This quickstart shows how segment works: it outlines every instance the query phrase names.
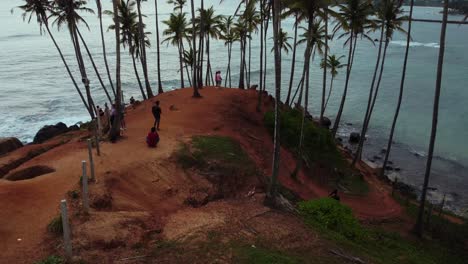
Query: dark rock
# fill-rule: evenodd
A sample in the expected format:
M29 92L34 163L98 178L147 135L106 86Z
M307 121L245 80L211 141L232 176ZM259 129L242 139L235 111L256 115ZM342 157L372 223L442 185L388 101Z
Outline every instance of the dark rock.
M340 137L339 136L336 140L340 142L343 142L343 139Z
M387 164L392 165L393 165L393 162L391 161L387 161Z
M251 85L249 89L252 90L257 90L258 86L259 85Z
M386 165L385 170L393 171L395 169L391 166L387 166Z
M382 158L378 156L373 156L373 159L377 160L381 160Z
M4 177L4 179L11 181L18 181L30 179L50 173L55 172L55 169L51 168L47 166L33 166L17 171L13 172Z
M374 42L379 42L379 39L374 39Z
M0 138L0 155L2 155L8 153L17 149L23 147L23 145L21 141L16 138L12 137L8 138Z
M382 149L381 149L380 153L382 154L386 154L387 150L384 148Z
M349 137L349 142L352 143L359 143L361 137L359 133L357 132L352 132Z
M73 125L68 128L70 132L71 131L76 131L80 130L80 127L77 125Z
M69 131L67 126L64 123L60 122L55 125L47 125L41 128L37 133L34 138L34 143L41 143L58 135L65 133Z
M401 168L397 167L398 168L394 168L395 171L401 171Z
M350 123L346 123L347 126L352 126L354 124Z
M328 118L324 116L322 120L321 125L322 126L326 128L329 128L331 125L331 120Z

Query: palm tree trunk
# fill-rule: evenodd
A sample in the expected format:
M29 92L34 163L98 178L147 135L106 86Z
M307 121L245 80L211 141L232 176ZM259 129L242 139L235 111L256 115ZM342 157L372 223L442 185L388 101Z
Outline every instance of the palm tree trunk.
M338 129L343 110L347 94L352 65L353 57L353 50L355 47L353 48L353 44L354 32L351 32L351 38L349 43L350 47L349 46L348 60L346 78L345 82L345 86L340 105L333 127L332 132L333 137L335 137Z
M192 83L190 75L188 68L189 67L186 63L184 67L185 68L187 76L189 83L189 87L192 87Z
M179 42L178 46L179 54L180 73L181 81L181 88L183 88L185 87L184 82L183 65L183 60L182 55L183 51L182 44Z
M243 36L241 36L240 43L241 54L240 59L240 68L239 85L239 89L244 89L244 66L245 64L243 58L244 58L243 54L244 50L243 45L244 45Z
M296 18L294 28L294 42L292 58L291 70L291 74L289 83L289 87L287 96L285 104L286 103L288 106L290 102L290 97L292 92L292 88L294 79L296 56L297 44L298 24L298 13L296 13L295 16Z
M146 95L144 91L143 86L141 82L137 67L136 66L136 62L134 53L131 52L132 59L133 65L134 70L137 81L139 85L140 90L142 94L142 98L145 100L147 99Z
M117 113L114 117L114 121L111 125L111 131L109 134L111 140L116 140L120 135L120 122L121 104L122 92L121 88L120 69L121 65L120 46L120 28L118 14L118 0L113 0L114 21L115 27L116 49L116 90L115 105Z
M248 66L247 83L247 88L250 88L251 86L251 38L249 38L248 43L249 41L248 47L249 45L248 58Z
M194 65L192 74L193 86L193 91L194 89L193 96L195 98L200 98L201 96L198 89L198 75L197 77L198 72L197 65L198 67L197 60L196 39L195 18L195 11L194 0L191 0L191 4L192 24L192 36L193 56L193 65Z
M90 111L91 119L95 119L95 110L94 112L95 107L91 94L91 92L89 84L89 79L88 79L81 52L79 40L77 34L77 30L76 25L72 24L71 27L72 40L74 44L76 57L77 57L78 63L80 70L82 78L82 81L85 87L86 94L88 103L89 108L90 106Z
M279 41L280 21L280 0L274 0L274 13L273 17L274 31L273 29L274 37L274 47L275 69L275 118L274 141L273 166L272 170L272 174L270 184L266 199L274 203L275 199L277 195L277 184L279 172L280 154L280 110L281 82L281 52L278 41Z
M329 92L324 106L324 110L323 110L325 114L325 112L327 107L332 91L334 79L334 76L332 76L330 84Z
M264 31L264 26L263 22L264 18L264 0L261 0L260 3L260 73L259 80L260 84L258 93L258 97L257 106L256 108L257 112L261 112L262 108L260 107L262 106L263 90L264 83L263 82L263 63L264 43L263 39Z
M159 29L158 10L158 6L157 1L159 0L154 0L155 4L155 11L156 31L156 38L157 58L157 69L158 89L158 94L160 94L164 92L162 87L161 76L160 56L160 42Z
M265 49L264 56L265 56L264 61L264 77L263 75L264 90L265 92L266 86L267 67L267 55L268 51L267 46L267 41L268 27L270 19L270 15L271 5L270 6L271 0L270 3L268 5L268 9L267 18L265 24L264 41L265 45Z
M424 224L423 220L426 197L431 171L432 162L437 131L439 103L441 88L444 58L445 48L445 41L447 24L448 14L448 4L449 0L445 0L444 3L443 19L441 31L440 41L440 45L438 63L436 83L434 101L433 116L431 133L429 147L428 156L425 174L418 215L417 221L415 227L416 234L421 237L423 233L424 228Z
M410 44L411 38L412 22L411 20L413 15L414 1L415 0L411 0L410 7L409 17L408 21L407 40L404 60L401 81L400 85L400 89L397 106L393 120L388 141L384 160L382 168L379 175L384 176L385 171L388 161L392 146L393 139L396 126L400 110L404 92L404 88L406 75L407 64Z
M210 47L209 36L207 36L206 45L207 63L207 68L205 84L210 85L214 82L210 82L212 81L212 78L210 78L211 70L210 53Z
M379 46L378 51L376 63L370 89L369 91L368 102L366 111L365 115L361 132L361 136L355 156L352 163L352 166L355 166L356 162L361 159L361 152L363 144L365 140L365 129L368 118L372 103L372 100L374 92L375 83L380 64L382 50L382 46L385 29L385 24L386 23L382 22L381 31L379 42Z
M327 65L326 61L328 56L328 13L327 8L326 6L324 12L325 20L325 48L324 57L325 61L323 71L323 76L322 97L321 106L320 117L320 121L319 121L321 125L323 124L323 120L325 108L326 85L327 81Z
M67 63L59 46L49 28L48 23L45 23L45 25L46 29L54 44L54 45L59 53L59 54L66 69L68 73L68 74L72 81L76 90L78 93L81 99L81 100L88 112L92 111L89 107L80 89L79 88L77 83L73 76L73 75Z
M147 63L146 51L145 40L145 35L143 27L143 22L141 10L141 0L137 0L137 7L139 23L139 28L140 46L141 52L140 59L143 69L143 74L144 76L146 89L148 98L152 98L154 96L152 91L151 88L148 76Z
M225 85L223 86L227 87L227 82L229 77L229 87L232 88L231 85L231 73L230 75L231 69L231 63L232 47L232 43L228 43L228 65L226 73L225 81Z
M104 61L109 82L111 86L112 91L114 96L116 95L115 90L111 76L110 71L109 65L108 65L106 49L104 34L104 30L102 20L102 6L100 0L96 0L97 7L100 26L101 41L102 45L103 55Z
M77 27L77 32L82 44L85 48L86 51L91 62L96 75L108 99L110 104L112 104L112 100L102 79L96 65L88 47L78 28Z

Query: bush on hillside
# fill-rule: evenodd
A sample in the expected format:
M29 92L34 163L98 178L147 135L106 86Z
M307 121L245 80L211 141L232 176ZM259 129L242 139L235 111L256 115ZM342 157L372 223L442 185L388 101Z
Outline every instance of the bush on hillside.
M322 199L300 202L298 208L300 213L307 223L320 227L334 231L342 235L351 240L355 240L363 236L364 232L357 220L354 216L350 208L331 198L320 198Z
M47 258L37 262L34 263L36 264L64 264L65 262L61 257L55 256L52 255L52 256L47 257Z
M56 235L60 235L63 234L63 230L62 219L61 215L58 216L52 219L52 221L48 224L47 229L50 232Z

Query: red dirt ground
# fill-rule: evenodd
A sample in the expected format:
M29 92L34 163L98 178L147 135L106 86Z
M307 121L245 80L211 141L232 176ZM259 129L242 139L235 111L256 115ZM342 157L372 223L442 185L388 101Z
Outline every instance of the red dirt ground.
M89 249L89 242L98 248L119 247L118 243L109 243L110 239L131 237L133 231L144 225L147 230L161 230L164 238L172 238L208 226L216 226L224 221L229 214L223 211L236 211L239 218L246 203L237 204L233 207L226 202L221 205L204 207L202 211L184 205L184 200L195 191L205 188L207 183L195 175L187 175L172 162L172 155L181 142L189 140L192 136L212 134L229 136L236 138L266 176L271 173L272 139L263 124L263 114L255 111L257 93L253 91L230 89L205 88L201 92L204 98L196 99L191 97L192 89L183 89L162 94L128 111L126 117L127 129L122 140L115 144L105 143L101 145L102 156L95 157L97 183L90 185L93 200L108 192L112 197L112 207L104 210L92 210L87 222L72 217L72 223L79 225L81 230L74 230L74 245L81 253ZM50 238L46 230L47 225L58 213L59 200L67 198L67 192L79 188L78 183L81 172L81 161L87 159L87 151L85 143L75 140L51 150L21 165L15 171L38 165L53 167L55 172L28 180L14 182L0 180L0 244L1 252L0 263L27 263L50 254ZM360 219L372 221L399 217L403 210L390 196L388 187L373 177L370 169L361 165L369 185L370 192L365 196L342 195L342 202L350 206ZM306 199L328 196L330 189L318 185L303 172L299 174L299 181L294 181L289 177L295 166L294 158L287 150L281 149L280 182ZM148 149L145 144L145 137L153 122L151 107L155 100L160 100L163 112L160 135L161 141L157 149ZM259 199L248 201L255 215L265 209ZM265 108L271 107L272 102L265 96ZM188 217L195 219L188 224L183 221ZM107 241L104 245L95 241ZM101 262L113 263L110 259ZM148 223L148 217L154 220ZM70 207L80 207L76 204Z

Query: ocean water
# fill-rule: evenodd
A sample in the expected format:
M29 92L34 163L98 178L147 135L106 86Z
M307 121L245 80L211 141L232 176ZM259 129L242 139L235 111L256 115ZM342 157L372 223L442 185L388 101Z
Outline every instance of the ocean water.
M0 32L0 121L0 137L15 136L26 142L30 142L40 127L61 121L69 125L82 121L87 121L88 117L64 68L56 50L48 36L40 33L34 17L30 24L23 22L18 9L11 13L11 9L24 1L3 0L0 6L0 22L3 26ZM465 49L468 38L468 26L448 25L446 50L435 161L430 186L437 190L430 192L430 199L437 204L446 193L449 208L463 215L468 208L468 154L467 144L468 132L468 88L468 54ZM395 145L391 157L395 167L401 168L401 172L391 174L419 189L422 183L430 133L439 41L440 24L414 22L413 27L413 37L409 56L405 95L395 137ZM368 133L364 157L372 160L385 146L398 95L403 60L406 42L404 34L396 33L388 48L386 64L380 92ZM364 114L377 51L376 45L363 39L358 44L340 135L344 137L353 131L359 131ZM161 48L162 64L162 81L165 91L180 87L177 48L163 44ZM90 27L89 31L82 25L81 30L104 80L108 86L102 54L98 20L93 14L83 14ZM141 98L128 50L122 50L122 80L125 97ZM321 70L319 66L320 56L316 55L311 70L311 112L317 114L319 108L322 83ZM77 79L80 80L69 36L65 27L59 31L54 27L53 32ZM220 70L224 73L227 67L227 50L221 41L211 40L211 56L213 71ZM336 114L344 84L345 69L336 78L333 91L326 114L333 120ZM252 41L252 84L258 83L260 45L255 35ZM237 1L225 1L221 4L216 0L205 0L205 7L213 5L218 14L233 15ZM102 105L106 99L92 68L88 67L93 95L97 104ZM154 2L149 1L142 4L148 31L155 32ZM440 8L416 7L414 18L441 19ZM109 64L114 73L115 52L114 32L110 31L105 33ZM156 92L156 50L154 45L148 52L149 70L152 87ZM291 54L283 54L283 99L285 99L290 73ZM233 87L238 84L239 47L237 43L233 50ZM274 74L273 55L268 57L267 90L272 92L274 88ZM347 55L342 40L333 40L330 45L332 54ZM160 0L159 20L165 20L173 10L171 6ZM304 46L298 46L296 76L299 76L303 60ZM282 22L283 29L293 36L293 19L287 19ZM106 27L111 24L111 18L104 15L104 23ZM104 1L104 9L111 9L110 1ZM88 6L95 9L95 1L89 1ZM156 38L154 34L150 37L153 44ZM161 33L166 26L160 23ZM458 16L450 16L454 20L462 18ZM271 49L272 44L268 43L267 51ZM87 55L83 54L88 65Z

